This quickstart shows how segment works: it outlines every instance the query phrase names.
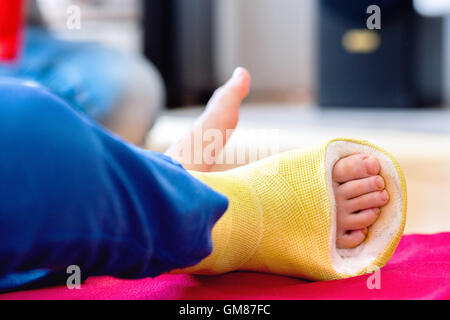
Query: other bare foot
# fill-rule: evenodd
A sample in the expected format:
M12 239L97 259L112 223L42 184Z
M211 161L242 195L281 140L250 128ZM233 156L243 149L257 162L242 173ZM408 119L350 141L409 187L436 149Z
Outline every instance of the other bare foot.
M225 145L229 137L227 130L234 129L238 123L239 113L239 107L243 99L249 94L250 86L250 75L246 69L239 67L234 72L231 78L222 86L215 91L202 115L198 118L193 127L189 132L176 143L167 150L166 154L180 162L187 170L204 171L208 171L214 166L215 162L207 163L204 160L196 164L195 159L203 159L203 152L206 146L197 147L193 142L197 134L203 137L207 130L220 130L223 140L212 150L213 158L217 157ZM190 152L183 152L187 150L188 148ZM194 156L197 152L197 157Z

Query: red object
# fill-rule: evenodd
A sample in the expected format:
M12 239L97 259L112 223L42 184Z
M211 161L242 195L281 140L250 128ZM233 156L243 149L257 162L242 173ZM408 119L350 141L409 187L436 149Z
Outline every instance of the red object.
M11 61L17 58L21 44L23 25L23 10L24 0L0 0L0 61Z
M313 282L273 275L245 272L237 272L219 276L163 275L153 279L148 278L139 280L121 280L109 277L90 277L78 290L69 290L65 286L11 293L0 295L0 300L9 299L136 299L275 299L450 299L450 232L430 235L412 235L404 236L395 254L388 264L380 272L380 288L369 289L367 285L368 278L372 275L365 275L347 279L322 282Z

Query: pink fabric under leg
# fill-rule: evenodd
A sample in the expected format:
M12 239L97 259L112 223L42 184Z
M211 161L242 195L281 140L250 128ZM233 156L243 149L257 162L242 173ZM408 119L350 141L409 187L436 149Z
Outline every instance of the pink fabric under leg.
M322 282L312 282L274 275L246 272L237 272L219 276L163 275L153 279L148 278L139 280L122 280L109 277L91 277L82 285L80 290L70 290L63 286L11 293L0 295L0 300L7 299L450 299L450 232L428 235L408 235L403 237L392 259L380 272L380 289L367 287L368 278L372 276L370 283L374 286L378 284L372 274L346 279Z

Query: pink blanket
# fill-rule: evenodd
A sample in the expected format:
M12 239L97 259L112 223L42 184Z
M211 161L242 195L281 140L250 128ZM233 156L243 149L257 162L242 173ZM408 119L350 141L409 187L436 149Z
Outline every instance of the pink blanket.
M247 272L236 272L221 276L162 275L154 279L128 280L121 280L110 277L90 277L78 290L69 290L65 286L11 293L0 295L0 300L7 299L450 299L450 232L430 235L412 235L404 236L393 258L377 275L365 275L347 279L323 282L312 282L280 276Z

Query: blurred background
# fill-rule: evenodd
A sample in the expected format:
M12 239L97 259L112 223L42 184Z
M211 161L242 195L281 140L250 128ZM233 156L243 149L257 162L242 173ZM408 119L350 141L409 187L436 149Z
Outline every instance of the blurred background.
M275 144L273 153L306 146L338 136L366 139L387 149L397 158L405 172L409 191L407 233L450 231L450 2L443 0L354 0L350 1L316 0L146 0L94 0L90 1L60 0L30 0L33 5L28 18L34 25L47 30L57 39L76 43L94 42L128 56L138 57L146 62L134 66L135 71L126 77L138 99L124 100L123 105L99 121L129 141L162 152L191 126L215 88L227 80L236 66L245 66L252 74L252 89L241 110L240 124L227 148L244 150L255 143L255 130L277 131L276 139L257 141L262 144ZM371 4L380 7L380 29L368 30L367 21L371 14L366 11ZM81 15L81 28L68 28L67 21L71 5L79 6ZM157 112L143 113L139 106L155 100ZM215 170L224 170L232 166L220 165ZM136 83L141 83L140 89L134 88ZM139 75L146 68L151 71Z
M332 105L357 103L361 106L416 107L450 105L449 89L450 55L444 55L450 38L448 19L444 15L450 12L445 0L350 1L340 5L328 0L251 0L247 1L231 0L153 0L149 1L131 0L36 0L49 29L64 39L97 41L130 52L144 53L161 71L167 86L169 108L205 102L214 88L228 78L236 65L246 66L251 72L253 80L251 100L315 103L319 101ZM346 31L366 29L367 7L377 3L381 10L381 29L375 32L382 38L378 47L370 52L347 49L341 44ZM346 101L325 86L338 85L337 66L350 73L352 65L364 66L364 71L353 70L354 74L346 77L351 87L358 76L366 84L365 92L353 92L353 94L376 95L378 100L348 97ZM72 3L80 6L82 14L82 28L68 30L67 25L67 9ZM433 68L433 76L422 86L412 76L428 75L425 70ZM395 88L382 87L378 79L371 79L375 75ZM323 80L323 96L320 95L320 79ZM386 89L383 94L375 89ZM368 90L371 85L379 87ZM396 74L392 79L386 76Z

